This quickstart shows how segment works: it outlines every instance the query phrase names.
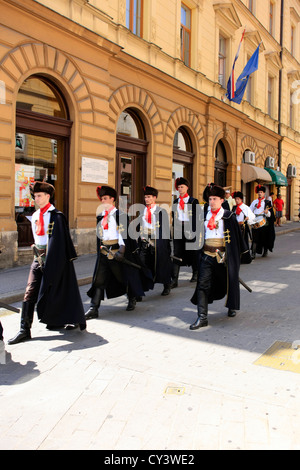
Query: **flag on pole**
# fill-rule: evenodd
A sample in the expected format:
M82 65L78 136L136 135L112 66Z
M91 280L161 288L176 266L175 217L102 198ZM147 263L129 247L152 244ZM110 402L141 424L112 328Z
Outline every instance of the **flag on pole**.
M236 62L239 56L240 51L246 28L245 28L242 34L242 35L238 48L233 64L232 70L227 84L227 92L226 96L227 96L229 100L232 100L233 99L235 95L234 86L234 70Z
M258 69L258 65L259 55L260 43L257 48L247 63L243 71L239 77L236 83L235 92L234 97L230 100L235 102L238 104L240 104L243 98L245 90L249 80L250 75Z

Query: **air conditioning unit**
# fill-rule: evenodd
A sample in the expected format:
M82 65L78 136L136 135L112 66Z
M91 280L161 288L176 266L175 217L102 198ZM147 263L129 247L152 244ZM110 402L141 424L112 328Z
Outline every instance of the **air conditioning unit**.
M245 158L245 163L250 163L254 164L255 162L255 153L251 151L247 150L246 152L245 150L244 160Z
M290 177L296 177L297 175L297 168L295 166L289 165L287 171L287 176Z
M272 157L267 157L266 161L266 165L265 165L266 167L271 169L275 168L275 159Z

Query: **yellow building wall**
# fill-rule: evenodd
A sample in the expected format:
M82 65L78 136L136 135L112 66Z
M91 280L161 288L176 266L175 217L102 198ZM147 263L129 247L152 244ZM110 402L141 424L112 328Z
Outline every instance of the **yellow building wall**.
M1 13L0 38L0 80L6 85L6 101L0 107L0 239L10 233L16 247L16 224L14 220L14 156L16 99L19 88L26 78L35 73L44 74L56 83L66 98L73 123L70 153L70 184L69 213L70 225L80 253L95 246L94 233L95 215L97 204L95 185L81 182L81 157L105 159L109 162L109 185L115 185L116 169L116 126L120 113L128 107L136 108L142 114L149 144L147 159L147 183L160 188L160 203L171 203L171 182L174 134L181 125L189 130L196 156L193 172L194 196L202 200L202 193L206 184L214 180L214 156L217 143L221 138L226 146L228 160L227 183L233 190L241 188L241 164L244 151L248 148L256 153L256 165L263 167L266 156L274 156L278 164L278 120L267 115L267 85L268 73L273 72L276 82L274 114L278 113L278 92L280 63L278 38L280 25L277 9L275 25L275 40L267 33L268 1L256 2L257 20L241 1L221 2L185 0L185 4L192 8L192 29L193 33L192 68L187 68L180 59L180 1L145 0L144 11L148 13L144 23L145 39L136 38L125 26L125 0L55 1L17 0L13 3L0 0ZM230 31L228 69L229 74L245 24L246 32L236 70L236 77L240 73L250 53L262 42L258 72L254 74L254 89L253 106L244 100L241 105L221 101L226 91L218 84L218 47L219 31ZM295 107L294 128L289 128L289 101L291 85L299 78L299 61L289 53L287 33L285 33L286 48L283 52L283 88L282 115L283 146L281 170L285 175L289 164L295 165L300 176L300 160L299 105ZM299 198L299 175L292 183L292 217L297 219ZM291 11L295 21L299 9L298 2L290 0L287 4L286 24ZM300 31L297 23L298 39Z

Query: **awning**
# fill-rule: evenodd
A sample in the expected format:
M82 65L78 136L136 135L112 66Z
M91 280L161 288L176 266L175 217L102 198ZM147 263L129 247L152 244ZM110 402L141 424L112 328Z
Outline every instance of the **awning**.
M272 182L272 178L270 174L265 169L251 165L251 164L242 163L241 168L241 179L242 179L244 183L253 182L251 181L264 182Z
M273 169L265 168L266 170L270 175L272 179L272 182L277 186L288 186L287 178L280 172Z

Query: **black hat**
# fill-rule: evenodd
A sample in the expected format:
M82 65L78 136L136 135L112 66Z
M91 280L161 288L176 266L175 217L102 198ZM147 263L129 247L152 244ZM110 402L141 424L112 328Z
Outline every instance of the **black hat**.
M237 191L233 193L233 198L236 198L237 197L243 200L243 193L239 191Z
M209 197L212 196L216 196L222 198L220 199L224 199L225 197L225 190L221 187L217 185L214 183L209 183L204 190L203 195L203 197L204 201L208 203L209 201Z
M143 188L144 194L145 195L149 195L156 196L157 198L158 194L158 190L155 188L148 185Z
M107 195L110 197L114 198L115 202L117 198L117 193L115 189L111 187L107 186L98 186L96 189L97 195L100 200L103 196Z
M46 182L42 181L36 181L30 185L30 192L33 199L34 199L34 194L40 192L42 192L50 195L50 199L53 199L55 193L55 189L54 186Z
M257 194L260 190L261 191L265 193L266 191L266 187L259 184L258 185L255 189L255 190Z
M182 177L178 177L177 179L176 177L175 184L176 191L178 187L180 185L186 185L188 188L190 185L190 184L188 180L186 178Z

